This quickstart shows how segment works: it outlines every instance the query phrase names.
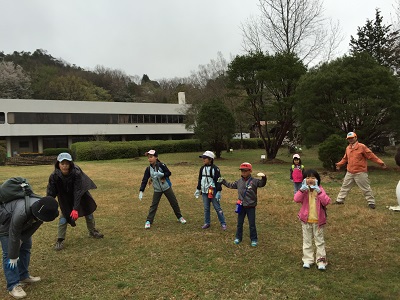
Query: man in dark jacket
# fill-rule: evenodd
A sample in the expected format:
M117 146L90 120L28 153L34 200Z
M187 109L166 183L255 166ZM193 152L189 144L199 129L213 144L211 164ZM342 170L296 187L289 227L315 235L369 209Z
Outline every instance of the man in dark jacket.
M26 297L26 292L21 288L21 283L32 283L40 281L40 277L34 277L29 274L30 253L32 246L32 236L37 229L45 222L53 221L59 214L57 201L52 197L47 197L39 198L35 196L31 196L27 204L25 199L20 199L1 204L0 212L0 240L2 247L3 268L7 284L7 288L10 295L17 299Z

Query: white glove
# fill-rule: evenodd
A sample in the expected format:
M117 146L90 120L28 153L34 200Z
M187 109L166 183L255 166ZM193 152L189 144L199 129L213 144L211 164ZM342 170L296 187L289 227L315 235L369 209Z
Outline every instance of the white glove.
M264 173L260 172L257 174L257 176L262 177L266 177L266 175Z
M319 180L315 179L315 184L312 186L309 187L313 189L318 193L322 192L321 191L318 185L318 181Z
M195 198L199 198L200 194L200 190L196 190L194 194Z
M302 183L302 185L300 189L302 192L303 190L303 192L308 190L309 188L306 182L306 179L304 179Z
M15 268L16 266L17 268L17 262L19 258L15 258L17 259L10 259L7 261L6 268L11 269L9 270L14 270Z
M139 195L138 197L140 201L142 200L143 196L143 192L141 191L140 190Z

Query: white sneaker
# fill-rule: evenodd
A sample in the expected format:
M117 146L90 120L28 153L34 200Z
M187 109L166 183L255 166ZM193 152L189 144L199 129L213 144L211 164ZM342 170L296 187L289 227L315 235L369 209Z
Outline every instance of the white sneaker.
M325 271L326 269L327 261L325 257L322 257L318 259L317 262L317 266L318 270Z
M146 221L145 225L145 229L150 229L151 225L149 221Z
M186 220L182 217L181 217L177 220L182 224L186 224Z
M29 275L29 277L22 280L20 280L21 285L22 284L27 283L33 283L38 282L42 279L40 277L36 277L32 276Z
M308 263L304 263L303 266L304 269L310 269L311 265Z
M9 290L9 294L16 299L21 299L26 297L27 295L26 293L21 286L22 285L17 284L17 286L16 284L10 292Z

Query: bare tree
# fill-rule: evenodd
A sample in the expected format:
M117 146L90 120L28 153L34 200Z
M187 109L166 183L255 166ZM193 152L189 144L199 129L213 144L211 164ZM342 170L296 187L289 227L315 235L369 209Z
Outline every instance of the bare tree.
M330 57L341 42L338 33L338 23L334 32L336 36L329 35L327 21L323 15L323 8L321 0L259 0L260 15L258 18L254 17L249 18L247 22L241 26L243 37L243 48L248 52L257 52L261 51L271 53L284 53L295 54L303 61L307 64L313 62L318 57L324 55Z

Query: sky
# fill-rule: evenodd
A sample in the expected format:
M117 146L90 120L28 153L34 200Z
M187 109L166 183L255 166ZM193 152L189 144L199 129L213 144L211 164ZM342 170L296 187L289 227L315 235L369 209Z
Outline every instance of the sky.
M98 65L108 68L121 70L130 76L147 74L151 80L167 79L190 76L192 72L197 72L200 65L206 65L217 58L219 51L229 61L234 55L244 55L242 35L240 27L251 16L259 15L258 0L83 0L0 0L0 50L7 54L17 51L33 52L37 49L42 49L54 57L91 71ZM375 19L375 9L379 7L385 25L393 22L395 0L323 0L324 16L340 23L342 33L345 37L339 49L340 55L347 52L351 35L356 36L358 26L364 26L367 19Z

